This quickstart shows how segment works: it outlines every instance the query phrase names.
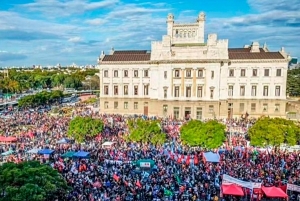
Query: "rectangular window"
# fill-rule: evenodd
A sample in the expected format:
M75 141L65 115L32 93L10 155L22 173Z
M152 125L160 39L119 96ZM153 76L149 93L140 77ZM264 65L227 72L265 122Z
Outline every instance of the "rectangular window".
M214 97L214 89L211 89L210 92L210 98L213 99Z
M252 72L252 76L255 77L257 76L257 69L253 69Z
M138 109L138 102L134 102L134 109Z
M144 95L147 96L148 94L149 85L144 85Z
M118 95L118 86L114 86L114 95Z
M175 119L179 119L179 107L174 107L173 110L173 118Z
M201 120L202 118L202 108L200 107L196 109L196 118L197 120Z
M270 70L268 69L264 69L264 76L268 77L269 76Z
M104 73L104 77L108 77L108 70L105 70Z
M144 70L144 77L148 77L148 70Z
M118 109L118 102L115 101L114 104L114 109Z
M275 104L275 112L279 112L280 110L280 104Z
M239 112L244 112L245 107L244 109L244 103L240 103L239 106Z
M114 70L114 77L118 77L118 70Z
M104 95L109 95L109 86L105 85L104 88Z
M233 86L229 86L228 89L228 96L231 97L233 96Z
M245 96L245 86L240 86L240 96Z
M275 96L280 96L280 86L276 86L275 89Z
M252 86L251 91L251 96L256 96L257 92L257 86Z
M180 77L180 71L179 70L175 70L175 77L178 78Z
M211 115L214 111L214 106L213 105L209 105L209 111L208 111Z
M198 70L198 76L199 78L203 78L203 70Z
M167 89L164 89L164 98L167 98Z
M263 89L263 96L268 96L268 86L264 86Z
M138 95L138 86L136 84L134 87L134 95Z
M167 71L164 71L164 79L167 79Z
M107 109L108 109L109 105L110 104L106 101L105 103L104 101L104 108Z
M256 110L256 103L251 103L251 112L255 112Z
M138 76L138 70L134 70L134 77L137 78Z
M245 77L246 75L246 70L245 69L241 69L241 77Z
M234 69L230 69L229 72L229 77L234 77Z
M175 89L174 97L179 97L179 86L175 86L175 88L174 91Z
M191 76L191 70L189 69L187 70L186 71L186 77L190 78Z
M197 89L197 97L200 98L202 97L203 90L202 86L198 86Z
M128 95L128 85L124 85L124 95Z
M214 71L211 71L211 79L214 79Z
M276 72L276 76L281 76L281 71L282 73L281 69L277 69Z
M265 103L263 105L263 112L267 112L268 110L268 105L269 104Z
M128 102L124 102L124 109L128 109Z
M166 116L168 111L168 105L163 105L163 112L164 116Z
M191 87L186 87L186 97L191 97Z
M124 77L128 77L128 70L124 70Z

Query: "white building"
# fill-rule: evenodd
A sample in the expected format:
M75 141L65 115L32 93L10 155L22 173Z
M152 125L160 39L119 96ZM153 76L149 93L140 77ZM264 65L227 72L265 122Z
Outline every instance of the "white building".
M286 98L286 82L289 57L283 50L276 52L270 52L266 46L260 47L259 42L254 42L249 46L242 48L228 48L228 39L218 39L216 34L209 34L206 41L204 37L205 13L200 13L195 23L185 24L174 24L174 16L170 13L167 18L167 35L163 36L161 41L152 42L150 51L135 50L131 51L118 51L112 50L108 56L103 51L99 58L101 95L100 106L101 113L142 114L149 115L168 116L182 118L188 115L196 119L217 117L240 116L247 113L251 116L269 115L274 116L285 116Z

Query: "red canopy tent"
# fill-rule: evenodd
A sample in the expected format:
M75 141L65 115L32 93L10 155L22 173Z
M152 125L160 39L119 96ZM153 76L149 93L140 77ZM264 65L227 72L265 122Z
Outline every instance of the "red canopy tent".
M225 185L227 184L222 184L222 193L225 195L243 196L244 196L244 193L241 187L233 184Z
M281 188L273 187L262 187L262 191L264 192L267 197L280 198L287 198L288 196Z

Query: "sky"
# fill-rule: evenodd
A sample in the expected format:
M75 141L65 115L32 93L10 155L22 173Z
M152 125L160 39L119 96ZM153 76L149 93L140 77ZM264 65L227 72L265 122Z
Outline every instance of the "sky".
M169 12L175 15L175 22L194 22L201 11L205 12L206 16L205 35L212 33L217 33L219 39L229 39L229 47L242 47L257 40L262 46L265 42L271 51L279 51L282 46L293 57L300 57L300 0L294 0L178 0L103 0L99 1L95 0L1 0L0 11L0 67L10 66L55 65L59 63L63 66L74 64L81 65L96 64L102 49L107 55L112 47L116 50L134 49L151 50L151 41L159 41L166 32L166 18Z

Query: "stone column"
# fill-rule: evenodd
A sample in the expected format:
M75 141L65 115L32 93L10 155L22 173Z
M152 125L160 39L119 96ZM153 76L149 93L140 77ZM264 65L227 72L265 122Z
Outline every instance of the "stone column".
M182 68L181 71L181 97L185 96L184 95L184 86L185 88L184 79L185 81L184 74L184 68Z
M196 97L196 70L194 67L193 72L193 76L192 91L193 92L192 95L194 97Z
M172 68L171 73L171 88L170 86L171 90L171 97L173 97L174 86L173 85L173 78L174 72L172 71L174 71Z

